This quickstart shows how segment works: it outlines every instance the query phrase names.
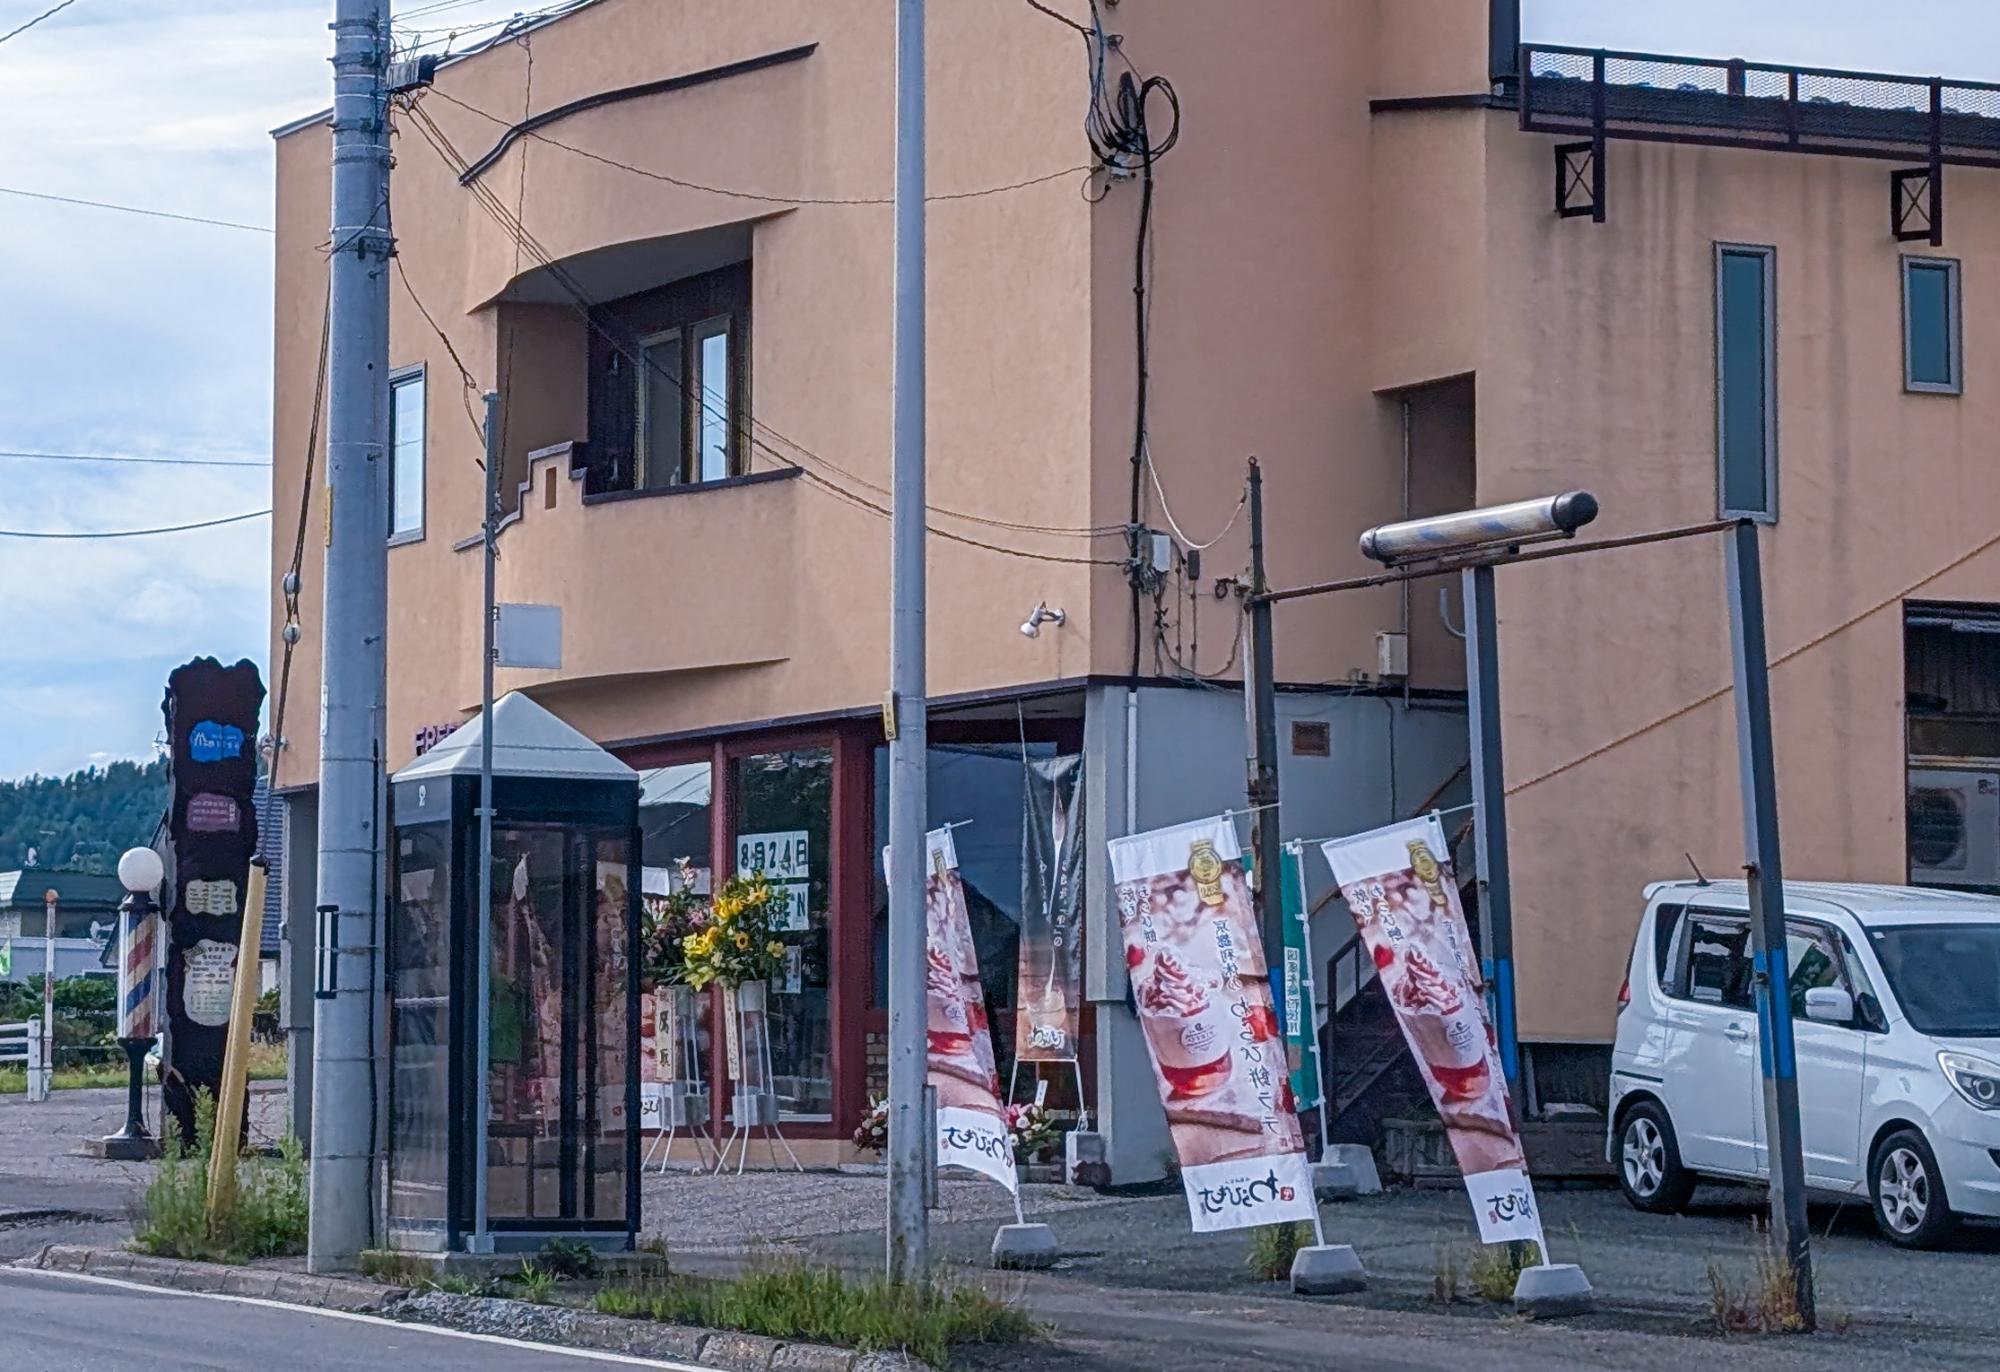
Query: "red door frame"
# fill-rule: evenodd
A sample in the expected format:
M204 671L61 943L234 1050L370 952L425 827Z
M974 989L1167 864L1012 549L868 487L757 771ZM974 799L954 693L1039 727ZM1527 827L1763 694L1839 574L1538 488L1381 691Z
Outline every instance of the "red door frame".
M718 881L733 871L736 828L733 764L747 755L812 748L831 749L834 771L830 820L829 1001L833 1103L832 1121L790 1122L783 1127L793 1138L845 1139L859 1122L865 1099L865 1027L870 991L870 956L872 809L872 727L850 725L748 732L710 741L631 749L620 754L625 762L640 769L707 761L711 771L710 863ZM711 1133L721 1138L729 1106L726 1048L721 1031L723 1008L720 990L710 991L711 1041L706 1072L711 1094Z

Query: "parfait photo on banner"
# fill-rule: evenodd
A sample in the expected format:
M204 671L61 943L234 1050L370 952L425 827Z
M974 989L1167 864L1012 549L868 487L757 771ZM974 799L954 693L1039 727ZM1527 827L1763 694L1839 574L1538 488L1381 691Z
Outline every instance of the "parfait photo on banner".
M1082 983L1081 942L1082 889L1084 880L1081 755L1030 758L1024 794L1024 853L1017 982L1016 1059L1022 1062L1059 1062L1077 1060Z
M1295 1110L1285 1047L1273 1001L1267 957L1257 930L1246 871L1232 820L1219 817L1109 842L1127 968L1175 1149L1195 1231L1206 1232L1316 1218L1310 1169Z
M968 1167L1015 1191L1018 1184L1012 1137L999 1098L1000 1086L974 940L951 829L947 827L926 834L926 980L927 1083L937 1094L938 1165Z
M1323 844L1323 851L1369 951L1386 994L1442 1120L1460 1166L1484 1243L1543 1239L1538 1210L1486 1006L1484 984L1468 930L1442 826L1434 815Z

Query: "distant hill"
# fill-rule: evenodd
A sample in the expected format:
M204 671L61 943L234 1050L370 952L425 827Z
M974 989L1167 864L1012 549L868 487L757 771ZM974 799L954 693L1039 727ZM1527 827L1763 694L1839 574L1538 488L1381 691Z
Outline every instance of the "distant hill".
M98 872L113 872L117 859L128 848L149 843L169 801L168 762L163 758L144 764L123 761L57 778L32 777L0 783L0 871L25 866L33 849L38 867Z

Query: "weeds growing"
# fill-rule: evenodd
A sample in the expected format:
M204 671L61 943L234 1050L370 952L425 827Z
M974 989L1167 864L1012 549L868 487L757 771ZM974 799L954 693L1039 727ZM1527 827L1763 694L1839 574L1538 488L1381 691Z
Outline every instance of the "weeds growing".
M598 1292L594 1306L600 1313L824 1343L866 1352L904 1351L935 1367L944 1367L954 1344L1019 1342L1036 1336L1036 1325L1014 1304L971 1286L955 1287L934 1283L894 1285L880 1278L856 1282L835 1271L781 1264L720 1282L678 1276L645 1283L611 1285Z
M1255 1276L1266 1281L1284 1281L1290 1278L1294 1259L1299 1250L1312 1245L1311 1227L1301 1222L1258 1227L1252 1231L1248 1267Z
M1710 1315L1718 1331L1725 1334L1779 1334L1801 1332L1806 1324L1798 1299L1796 1271L1788 1256L1775 1249L1766 1237L1753 1252L1750 1271L1741 1283L1718 1262L1710 1261L1707 1271L1710 1293Z
M544 1304L548 1302L556 1281L556 1274L530 1261L524 1261L520 1272L515 1279L521 1288L522 1298L532 1304Z
M205 1090L195 1097L196 1138L190 1150L169 1121L156 1173L147 1190L134 1243L142 1251L161 1256L234 1263L304 1252L307 1232L308 1195L303 1148L290 1134L279 1143L279 1158L241 1157L236 1162L238 1182L234 1207L210 1220L207 1204L209 1154L214 1145L215 1103Z

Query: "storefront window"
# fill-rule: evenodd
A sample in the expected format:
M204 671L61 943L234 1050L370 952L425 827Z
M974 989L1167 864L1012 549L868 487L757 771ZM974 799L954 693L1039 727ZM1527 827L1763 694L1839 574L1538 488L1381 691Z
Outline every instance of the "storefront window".
M833 1109L830 989L833 750L823 747L743 756L733 761L732 792L735 799L734 854L738 874L761 873L786 889L786 926L778 936L787 948L787 968L769 984L769 1032L774 1088L785 1118L830 1121Z
M954 837L1002 1081L1011 1072L1020 912L1025 770L1021 743L996 744L932 744L927 756L927 803L930 826L958 824ZM887 888L880 855L888 840L888 749L878 746L875 755L875 839L871 850L874 890L872 1005L885 1011L888 975ZM1052 742L1028 743L1029 756L1051 756L1058 751Z
M712 892L713 765L708 760L649 769L641 772L640 819L642 838L642 900L651 906L684 887L703 897ZM667 1070L678 1080L708 1081L711 1047L711 997L691 996L686 1003L694 1021L695 1044L691 1062L681 1044L664 1045L655 1041L659 1018L653 1001L654 986L642 985L642 1015L640 1027L640 1070L642 1084L661 1081L661 1054L671 1052L677 1055Z

